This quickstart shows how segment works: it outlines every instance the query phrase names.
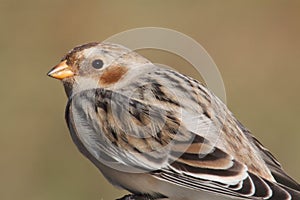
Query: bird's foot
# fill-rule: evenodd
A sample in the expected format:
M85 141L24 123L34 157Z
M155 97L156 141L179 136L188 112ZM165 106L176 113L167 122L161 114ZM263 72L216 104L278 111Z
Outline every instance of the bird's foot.
M126 195L123 197L115 200L152 200L154 199L146 195L128 194L130 195Z

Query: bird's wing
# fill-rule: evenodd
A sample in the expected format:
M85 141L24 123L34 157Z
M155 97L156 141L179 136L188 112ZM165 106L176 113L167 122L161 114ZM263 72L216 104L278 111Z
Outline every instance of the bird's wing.
M285 186L279 185L276 183L271 182L251 172L249 172L246 166L239 162L223 151L215 147L210 146L209 142L197 134L191 143L188 141L189 147L186 149L182 150L183 141L174 141L174 145L170 153L170 163L168 167L152 173L153 175L161 179L190 189L203 190L222 195L237 197L243 199L300 199L300 192ZM203 149L210 149L210 152L202 156ZM174 159L171 157L175 155Z
M204 190L223 195L233 196L246 199L291 199L291 195L296 199L300 197L300 193L284 186L281 187L275 183L270 182L248 171L247 166L235 160L232 156L213 145L205 138L190 131L177 116L176 111L170 110L165 110L139 100L128 97L118 93L103 89L94 89L81 92L72 97L67 108L69 115L69 126L75 126L77 136L92 155L98 160L107 164L107 160L113 160L120 166L119 170L139 170L150 173L157 178L194 190ZM74 121L70 124L70 118ZM118 167L110 163L112 167Z
M80 92L74 95L69 101L66 110L66 117L68 125L74 138L78 138L88 151L97 159L109 165L120 164L120 167L130 166L137 169L150 171L155 170L167 165L167 162L170 143L177 133L180 124L170 111L165 111L152 105L148 105L118 93L103 89L94 89Z
M267 165L276 181L281 184L287 186L296 190L300 191L300 185L287 174L286 174L278 160L274 157L270 151L266 148L252 135L250 131L246 128L238 121L237 120L238 125L246 136L255 144L261 155L266 164Z

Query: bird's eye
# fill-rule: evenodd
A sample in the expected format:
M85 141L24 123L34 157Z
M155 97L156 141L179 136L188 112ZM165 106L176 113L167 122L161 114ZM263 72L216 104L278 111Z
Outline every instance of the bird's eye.
M92 62L92 65L95 69L99 69L103 67L103 61L101 59L97 59Z

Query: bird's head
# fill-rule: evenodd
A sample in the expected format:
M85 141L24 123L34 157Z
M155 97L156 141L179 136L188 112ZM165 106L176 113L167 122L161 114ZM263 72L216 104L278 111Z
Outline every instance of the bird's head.
M95 88L104 88L115 87L116 83L126 82L133 78L138 72L142 71L144 66L151 64L148 60L135 52L123 46L110 43L89 43L76 47L67 53L67 55L63 57L60 63L51 69L48 73L49 76L60 80L63 82L67 95L70 96L76 92L79 92L83 90Z

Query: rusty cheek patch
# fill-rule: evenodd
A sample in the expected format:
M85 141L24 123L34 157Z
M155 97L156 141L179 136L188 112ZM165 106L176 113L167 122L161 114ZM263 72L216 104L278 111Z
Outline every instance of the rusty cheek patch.
M113 84L120 80L122 77L128 70L126 67L120 66L110 66L104 71L99 80L100 84L102 85L106 85Z

